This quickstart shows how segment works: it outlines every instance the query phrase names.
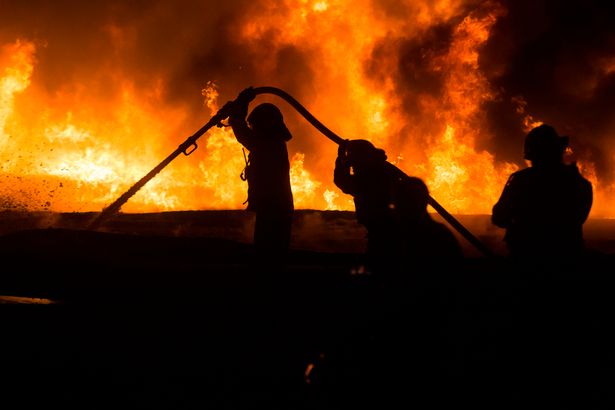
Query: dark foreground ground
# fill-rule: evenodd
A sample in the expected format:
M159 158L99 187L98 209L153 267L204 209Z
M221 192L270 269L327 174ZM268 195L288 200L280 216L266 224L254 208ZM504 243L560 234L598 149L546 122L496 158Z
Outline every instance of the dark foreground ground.
M91 214L58 215L40 214L5 215L0 245L0 296L0 321L0 406L8 408L71 408L226 409L243 408L324 409L347 408L449 408L512 409L525 408L590 409L615 407L614 259L605 222L595 225L603 230L592 237L593 251L582 263L565 262L554 272L552 267L528 270L501 259L486 259L466 248L466 261L441 273L408 265L403 280L381 280L375 275L361 274L362 233L350 213L305 212L297 214L292 253L282 264L256 263L249 239L251 221L236 212L182 213L119 216L105 225L105 233L82 230ZM489 230L483 218L463 221L485 241L496 248L500 232Z

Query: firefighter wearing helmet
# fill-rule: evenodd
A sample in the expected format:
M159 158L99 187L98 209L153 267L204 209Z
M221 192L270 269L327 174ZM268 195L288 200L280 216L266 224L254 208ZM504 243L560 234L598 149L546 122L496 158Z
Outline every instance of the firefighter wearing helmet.
M424 268L427 262L432 266L442 266L446 263L459 261L462 256L461 248L453 234L444 225L433 221L426 209L429 195L427 187L423 181L415 177L401 178L386 161L387 157L384 150L377 148L369 141L359 139L347 141L340 146L335 164L334 183L345 193L353 196L357 221L367 229L367 264L369 269L383 273L390 279L398 280L391 275L412 270L410 266Z
M384 150L376 148L372 143L366 140L357 139L348 141L340 145L335 163L334 182L343 192L352 196L355 204L355 213L357 221L367 229L367 265L373 269L383 269L382 266L395 259L400 252L399 245L400 241L399 232L396 226L392 202L393 185L396 177L388 171L385 165L387 157Z
M531 166L514 173L509 178L499 199L493 208L492 221L495 225L506 229L505 240L511 256L529 259L545 259L551 261L561 260L564 255L568 258L582 255L584 247L582 227L588 216L592 205L592 187L589 181L581 175L575 163L564 164L564 155L568 142L568 137L560 136L552 126L544 124L531 130L525 138L524 151L524 158L531 162Z
M248 105L255 96L252 88L247 88L240 93L236 100L228 102L223 109L229 112L229 121L236 138L249 152L243 177L248 183L248 203L247 210L255 212L254 243L260 255L268 262L274 262L276 257L285 255L290 243L293 212L294 208L289 173L290 168L286 143L293 137L286 126L281 112L275 105L268 103L257 105L248 116Z

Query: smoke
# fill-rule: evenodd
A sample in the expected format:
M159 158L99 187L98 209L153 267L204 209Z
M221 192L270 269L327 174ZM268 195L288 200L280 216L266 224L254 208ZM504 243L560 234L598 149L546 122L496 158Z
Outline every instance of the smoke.
M282 17L293 7L266 1L254 2L249 0L207 1L182 0L170 2L165 0L141 1L94 1L60 0L56 2L41 0L22 1L0 0L0 43L9 43L21 38L37 43L37 63L32 82L42 87L51 95L81 84L101 99L110 99L121 90L119 78L129 78L136 89L146 93L156 86L161 88L165 103L182 106L193 110L195 115L204 115L201 91L210 80L218 85L221 102L234 98L241 89L251 85L276 85L290 90L301 98L303 90L310 87L313 75L308 54L293 44L281 44L281 32L273 26L250 42L242 34L242 28L274 9Z
M529 115L533 120L552 124L563 135L569 135L577 158L591 161L595 164L598 178L607 182L613 179L612 156L613 149L612 138L615 128L615 26L607 5L599 1L562 1L507 0L501 1L466 2L443 20L407 35L388 35L374 47L371 58L365 65L367 74L382 85L386 78L393 78L407 122L399 134L400 141L407 135L421 135L437 133L441 125L427 100L444 100L446 96L445 81L449 73L436 63L449 52L453 39L453 30L467 16L483 14L487 11L502 8L487 40L479 49L479 71L488 81L493 97L483 102L481 109L487 120L476 148L489 150L500 161L515 162L522 166L523 139L528 130L526 123ZM387 14L391 14L393 1L375 2Z
M521 115L515 115L516 97L522 97L527 104L525 109L536 119L552 125L563 135L569 135L573 147L580 159L588 159L595 164L598 178L610 182L613 177L612 163L615 101L615 28L609 6L602 1L509 1L504 2L508 13L499 19L480 55L480 66L494 89L500 90L499 99L486 104L492 140L488 148L502 160L514 160L520 156L524 132Z
M20 38L36 41L39 45L37 53L38 63L34 79L52 93L78 82L89 79L94 92L103 94L117 91L115 77L119 73L127 73L138 89L151 88L155 79L163 79L168 102L200 100L200 90L207 80L229 78L230 82L241 74L248 81L254 77L253 63L249 54L233 41L233 27L240 26L250 2L233 0L223 2L169 1L97 1L87 2L64 0L54 2L42 1L1 1L0 39L8 43Z
M443 127L442 121L437 120L438 113L433 109L432 101L440 101L444 99L445 87L445 72L433 63L447 54L451 43L454 23L442 23L431 26L420 32L410 37L389 37L382 40L376 45L365 67L367 75L382 86L388 79L392 78L395 84L395 92L400 101L400 110L403 116L405 125L399 132L395 139L400 147L409 145L414 146L416 151L422 152L428 142L426 136L440 134Z

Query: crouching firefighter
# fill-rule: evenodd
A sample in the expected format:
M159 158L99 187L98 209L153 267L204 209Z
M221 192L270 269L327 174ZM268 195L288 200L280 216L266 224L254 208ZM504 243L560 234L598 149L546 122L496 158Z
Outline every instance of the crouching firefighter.
M268 103L259 104L247 116L248 104L256 97L251 87L242 91L236 100L227 102L223 109L228 111L230 124L236 138L249 152L244 176L248 183L248 210L256 213L253 242L260 257L283 256L289 248L294 207L290 182L288 153L286 143L293 137L284 122L282 114L275 105Z
M339 146L334 173L334 183L345 193L351 195L354 199L357 221L367 229L367 264L369 268L382 271L387 270L397 265L400 253L400 231L395 219L394 207L392 206L394 186L399 178L385 165L387 157L384 150L376 148L373 144L366 140L359 139L347 141Z

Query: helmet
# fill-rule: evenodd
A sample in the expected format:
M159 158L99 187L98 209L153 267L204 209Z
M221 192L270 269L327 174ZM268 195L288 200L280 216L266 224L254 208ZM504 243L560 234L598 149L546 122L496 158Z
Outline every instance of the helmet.
M560 137L552 126L546 124L542 124L529 132L526 137L524 147L524 158L532 161L550 159L561 159L562 156L568 144L568 137L564 136Z
M263 103L254 108L247 118L247 122L251 125L252 129L260 133L273 134L279 136L286 141L290 140L292 136L290 132L285 125L281 111L274 104L268 103Z
M377 148L369 141L361 139L351 140L347 142L346 149L350 163L354 165L358 165L382 161L382 162L386 161L387 157L384 150Z

